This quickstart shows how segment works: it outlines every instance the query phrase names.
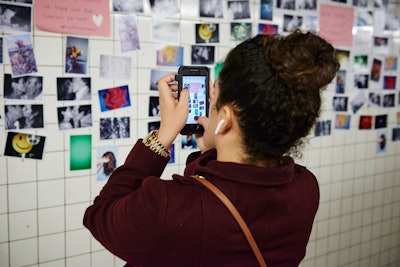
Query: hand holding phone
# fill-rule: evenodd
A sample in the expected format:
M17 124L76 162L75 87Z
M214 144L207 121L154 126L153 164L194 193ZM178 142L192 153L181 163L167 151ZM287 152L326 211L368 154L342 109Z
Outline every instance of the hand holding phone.
M201 134L204 132L203 127L197 123L198 122L194 119L197 115L199 117L208 115L209 103L209 68L202 66L181 66L178 71L178 75L176 77L176 81L178 81L178 98L179 100L180 92L185 88L189 90L189 112L187 121L184 127L180 132L182 135Z

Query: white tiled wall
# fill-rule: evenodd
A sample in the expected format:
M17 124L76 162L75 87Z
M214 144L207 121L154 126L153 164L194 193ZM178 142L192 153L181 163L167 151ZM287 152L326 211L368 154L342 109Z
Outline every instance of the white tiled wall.
M104 249L82 225L83 212L105 183L96 181L96 170L69 171L69 136L75 134L92 134L94 156L97 145L117 144L121 163L137 139L147 134L147 122L158 120L147 116L148 98L156 92L149 92L150 70L156 67L155 43L151 40L151 28L152 22L148 2L145 0L145 12L137 15L141 46L140 51L124 53L120 52L117 36L113 30L110 38L89 37L89 67L88 74L92 79L92 89L93 99L97 99L97 90L116 85L124 85L120 82L99 78L99 57L103 54L128 56L132 58L132 79L126 82L130 88L132 107L111 112L112 116L131 116L131 139L99 141L99 109L98 101L92 100L94 120L93 127L62 132L58 131L56 111L57 104L55 80L63 75L63 57L66 35L46 32L36 29L32 33L39 74L44 77L44 88L45 128L33 132L47 137L44 160L25 160L3 156L6 132L0 133L0 267L32 266L53 267L123 266L123 262ZM336 266L400 266L400 142L388 141L387 152L378 154L376 150L377 130L359 131L357 115L354 114L350 130L333 130L330 136L312 137L304 150L304 156L298 162L304 164L316 174L320 184L321 202L305 258L301 265L305 267ZM190 47L194 42L194 23L209 20L197 18L198 1L181 0L181 14L168 19L181 22L181 45L185 46L185 64L190 64ZM229 41L229 20L224 19L216 21L220 24L220 43L216 44L216 60L222 59L226 52L236 44ZM183 171L185 159L190 151L181 150L179 137L175 143L177 163L168 165L162 176L166 177ZM393 127L397 127L396 115L400 110L399 105L394 108L374 110L362 109L363 114L388 114L388 136ZM321 118L334 120L334 114L330 106L333 92L328 89L324 96L325 100ZM259 1L251 0L253 34L259 21ZM3 73L10 73L7 55L3 54L5 63L0 68L0 88L3 88ZM275 10L273 23L281 23L283 10ZM399 55L399 36L397 32L392 53ZM4 114L3 105L6 101L0 91L0 114ZM321 0L317 2L351 6L350 0L348 4ZM0 119L0 126L3 130L4 119ZM396 102L400 85L398 81ZM373 1L368 1L371 10ZM96 166L94 157L92 166ZM358 50L354 46L351 51Z

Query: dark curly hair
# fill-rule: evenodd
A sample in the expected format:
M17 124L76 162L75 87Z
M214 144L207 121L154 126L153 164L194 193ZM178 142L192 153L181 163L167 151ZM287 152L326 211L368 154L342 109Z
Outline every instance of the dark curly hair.
M285 155L292 153L299 153L298 148L303 142L303 137L307 136L319 116L321 104L320 90L326 87L335 76L340 66L334 52L333 46L323 39L312 33L302 33L299 29L285 37L277 35L259 35L240 44L228 53L218 79L220 91L216 106L217 110L226 105L231 105L238 119L243 136L243 144L245 149L247 161L262 160L273 160L277 162Z

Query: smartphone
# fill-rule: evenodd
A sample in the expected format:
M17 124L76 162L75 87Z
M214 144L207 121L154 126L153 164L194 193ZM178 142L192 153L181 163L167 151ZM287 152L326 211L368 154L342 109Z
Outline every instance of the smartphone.
M178 83L178 98L180 97L180 93L182 89L187 88L190 94L189 99L189 111L188 118L186 124L180 133L183 135L200 134L204 132L204 128L195 121L195 116L207 116L209 107L209 68L204 66L181 66L178 70L178 74L176 80Z

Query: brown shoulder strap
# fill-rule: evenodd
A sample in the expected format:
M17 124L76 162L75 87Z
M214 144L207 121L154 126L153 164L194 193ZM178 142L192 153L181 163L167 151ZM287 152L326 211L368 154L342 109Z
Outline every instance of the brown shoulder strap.
M258 246L253 237L246 223L240 214L229 199L225 195L224 193L220 191L217 187L203 177L196 175L191 176L201 183L211 191L221 200L231 213L241 228L247 239L261 267L268 267L260 251Z

